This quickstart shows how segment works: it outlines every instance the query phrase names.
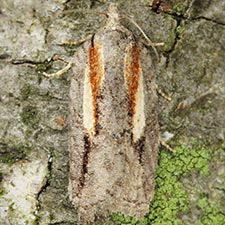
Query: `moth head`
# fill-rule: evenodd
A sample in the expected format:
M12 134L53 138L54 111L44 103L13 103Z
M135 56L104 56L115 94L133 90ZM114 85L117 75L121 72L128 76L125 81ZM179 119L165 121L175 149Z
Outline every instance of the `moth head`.
M119 16L117 4L113 3L110 3L107 14L108 18L108 20L107 25L111 27L113 30L113 26L114 27L119 24L120 16Z

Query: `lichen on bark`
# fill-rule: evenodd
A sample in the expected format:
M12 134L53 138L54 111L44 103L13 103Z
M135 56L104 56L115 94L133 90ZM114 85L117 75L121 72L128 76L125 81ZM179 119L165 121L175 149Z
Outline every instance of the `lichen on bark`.
M107 1L45 1L41 3L37 1L30 1L26 2L1 0L0 21L1 32L0 39L0 81L1 85L0 96L0 144L1 148L0 195L0 218L6 225L11 222L21 224L74 224L76 220L76 211L69 201L67 194L68 177L67 128L67 119L69 79L66 75L59 79L48 79L41 76L41 72L46 69L54 71L63 66L60 62L48 62L56 53L66 60L76 52L76 48L62 47L58 45L61 41L71 39L78 39L92 33L104 24L104 17L93 15L57 15L64 10L76 8L89 8L103 11L107 9ZM163 99L159 99L159 120L162 133L174 137L169 144L175 148L176 153L170 153L163 149L160 150L159 164L156 180L155 197L150 205L150 213L140 221L116 214L101 224L149 224L163 224L166 219L172 224L224 224L224 170L224 135L224 119L225 105L224 76L225 70L223 41L225 21L223 16L224 1L177 1L169 1L171 10L155 14L147 6L151 1L116 1L121 5L120 10L128 15L132 15L154 42L165 42L165 46L158 48L161 57L159 65L155 60L158 84L160 88L172 96L172 101L168 103ZM25 217L17 217L19 210L5 200L10 187L6 185L12 168L19 173L24 180L28 173L34 178L35 165L41 166L39 183L34 190L34 203ZM126 21L122 21L124 25L134 32L138 38L142 38L137 29ZM15 65L11 63L13 59L29 59L30 63L19 64ZM65 125L56 123L56 118L65 118ZM151 56L156 58L149 48Z

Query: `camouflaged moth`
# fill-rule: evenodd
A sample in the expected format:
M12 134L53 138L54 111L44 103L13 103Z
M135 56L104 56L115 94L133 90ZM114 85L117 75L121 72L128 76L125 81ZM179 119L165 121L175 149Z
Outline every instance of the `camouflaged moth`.
M70 90L70 107L69 116L70 132L69 141L70 161L69 190L70 198L78 210L79 222L83 224L92 224L98 216L108 215L115 211L140 218L149 210L149 203L153 196L154 186L154 173L157 163L157 157L159 138L159 133L157 117L157 99L155 78L151 64L151 58L142 43L137 42L134 36L130 31L120 24L120 17L115 6L111 4L109 8L107 24L93 35L91 40L83 45L78 51L74 59L74 70Z

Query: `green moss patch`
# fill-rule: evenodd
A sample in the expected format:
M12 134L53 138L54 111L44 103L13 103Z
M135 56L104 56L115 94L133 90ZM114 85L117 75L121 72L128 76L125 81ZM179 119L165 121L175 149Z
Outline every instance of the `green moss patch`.
M21 89L20 92L21 100L26 100L33 95L37 94L37 92L36 88L31 85L27 83L25 83Z
M23 123L28 126L31 127L35 128L38 124L40 119L39 117L37 108L34 106L29 105L25 106L22 110L22 111L20 115Z
M22 145L15 146L17 145L8 145L4 143L0 143L0 162L5 163L13 163L19 160L25 159L30 151L31 150L27 147Z
M175 32L171 30L169 33L168 39L167 40L163 47L164 51L166 52L170 51L173 47L175 42L176 36Z
M198 206L201 210L202 214L201 213L199 220L200 218L201 225L215 224L216 225L224 225L225 223L225 214L221 211L220 211L219 207L214 204L213 204L209 201L207 196L201 196L203 197L199 198L198 203L197 201Z
M186 10L187 6L183 1L173 1L173 4L172 13L178 16L180 16L184 14Z

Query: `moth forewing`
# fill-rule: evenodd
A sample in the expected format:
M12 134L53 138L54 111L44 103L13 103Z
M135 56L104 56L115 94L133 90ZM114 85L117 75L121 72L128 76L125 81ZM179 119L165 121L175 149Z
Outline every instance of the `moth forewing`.
M157 99L154 74L151 65L151 59L145 48L136 41L132 33L120 25L116 10L110 15L107 25L96 33L90 42L85 44L78 52L74 60L74 75L72 79L70 91L70 111L69 115L70 133L69 143L70 157L70 167L69 186L70 198L78 210L79 222L83 224L91 224L98 215L108 215L115 211L132 216L141 217L148 211L149 203L153 195L154 185L154 173L157 162L157 156L159 135L156 109Z

